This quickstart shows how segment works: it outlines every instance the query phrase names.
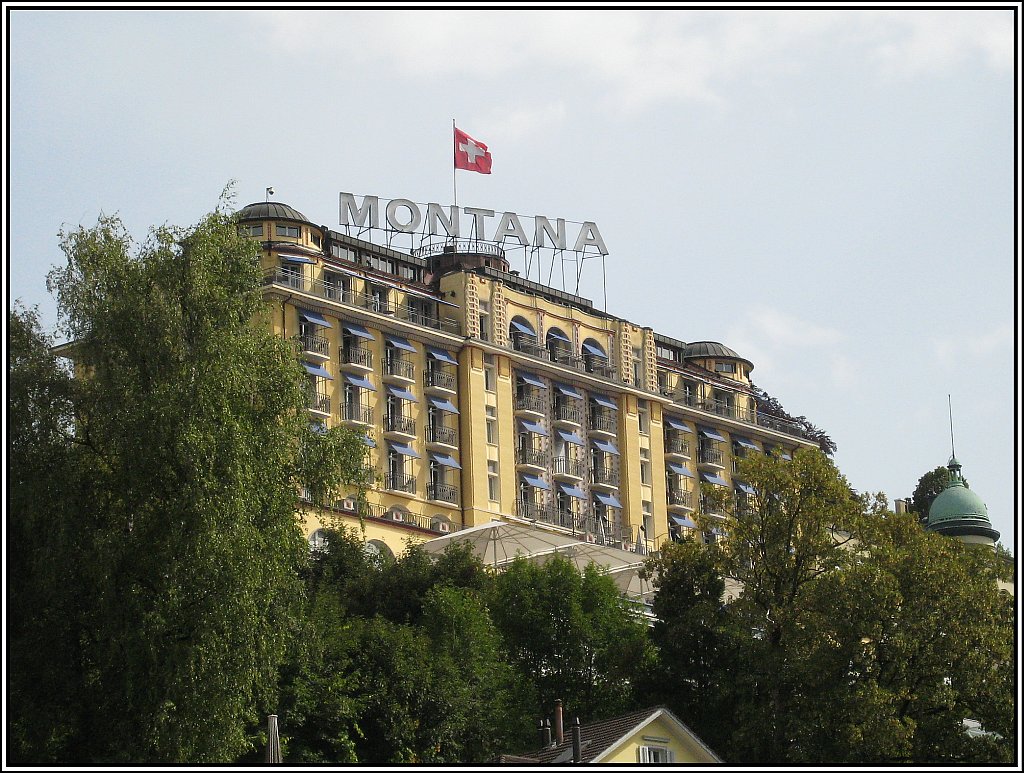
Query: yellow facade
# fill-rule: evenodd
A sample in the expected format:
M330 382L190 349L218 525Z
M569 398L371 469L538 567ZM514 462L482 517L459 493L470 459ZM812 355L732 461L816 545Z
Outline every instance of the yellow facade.
M689 516L700 506L699 482L741 489L732 472L735 457L776 447L783 454L811 444L793 426L758 416L749 380L753 364L718 343L687 344L593 308L587 300L530 282L510 273L495 247L485 258L475 254L417 257L313 225L289 206L252 204L241 211L242 230L261 242L265 295L274 332L297 341L311 381L310 419L330 426L345 425L368 436L368 486L361 501L356 490L344 493L333 509L305 514L304 527L311 537L326 524L361 527L367 538L400 554L407 544L498 519L518 520L637 552L650 552L694 523Z

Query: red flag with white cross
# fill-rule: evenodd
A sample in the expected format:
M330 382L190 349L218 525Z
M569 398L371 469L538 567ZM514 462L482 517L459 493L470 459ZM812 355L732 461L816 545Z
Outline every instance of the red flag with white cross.
M454 139L455 143L454 158L455 169L463 169L484 174L491 174L492 158L485 144L475 140L467 134L457 128L454 128Z

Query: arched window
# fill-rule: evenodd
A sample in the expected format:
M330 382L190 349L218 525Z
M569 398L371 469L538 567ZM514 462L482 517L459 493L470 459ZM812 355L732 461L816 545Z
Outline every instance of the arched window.
M572 341L561 329L554 327L547 330L545 338L545 346L552 361L566 363L573 357Z
M520 316L516 316L511 320L509 328L509 337L515 350L522 351L532 354L537 354L539 346L535 327L524 318Z
M323 528L315 530L309 537L308 540L309 547L311 551L327 551L328 542L325 531Z

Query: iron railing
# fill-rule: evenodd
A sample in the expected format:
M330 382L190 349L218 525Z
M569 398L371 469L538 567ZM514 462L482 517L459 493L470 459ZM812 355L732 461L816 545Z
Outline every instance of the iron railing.
M427 498L431 500L440 501L454 504L458 502L458 488L452 485L441 483L428 483L427 488Z

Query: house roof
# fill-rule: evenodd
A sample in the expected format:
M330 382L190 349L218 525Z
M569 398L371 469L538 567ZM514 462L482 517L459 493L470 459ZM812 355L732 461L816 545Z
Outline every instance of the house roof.
M620 742L659 716L664 716L676 724L716 762L721 762L720 758L700 740L698 736L665 707L657 706L639 710L602 721L581 725L581 763L589 763L598 760ZM542 764L554 764L571 763L573 749L571 729L567 722L562 743L514 757L516 761L530 761ZM504 760L511 761L511 756L506 755Z

